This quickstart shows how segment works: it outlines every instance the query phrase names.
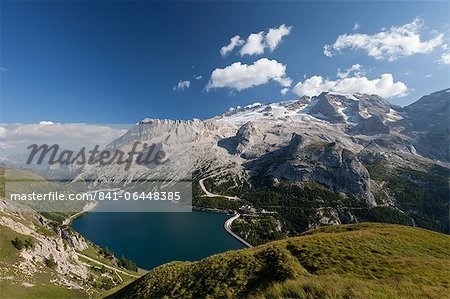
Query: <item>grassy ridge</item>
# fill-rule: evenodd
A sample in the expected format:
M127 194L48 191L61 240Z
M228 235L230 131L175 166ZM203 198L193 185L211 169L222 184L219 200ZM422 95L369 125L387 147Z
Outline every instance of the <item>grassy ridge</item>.
M143 277L127 286L108 298L149 298L167 296L173 298L216 297L297 297L301 298L334 297L386 298L399 297L420 298L425 294L430 297L441 298L448 295L450 280L450 237L442 234L412 227L386 224L364 223L332 227L325 227L306 233L302 236L273 242L250 249L227 252L207 258L198 262L173 262L156 268Z

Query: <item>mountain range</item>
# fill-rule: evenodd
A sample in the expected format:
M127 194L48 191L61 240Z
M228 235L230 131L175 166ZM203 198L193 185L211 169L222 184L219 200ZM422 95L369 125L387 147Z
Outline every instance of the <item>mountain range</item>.
M351 223L368 220L414 225L448 233L448 183L450 131L449 115L450 88L423 97L409 106L399 107L376 95L361 94L345 95L325 92L317 96L266 104L256 103L243 107L230 108L225 114L206 120L182 120L144 119L107 147L128 151L136 141L159 144L168 154L168 163L150 170L146 166L134 165L126 172L121 165L85 166L78 175L77 180L92 179L107 185L119 181L127 183L136 180L150 180L163 176L174 181L193 176L194 204L205 194L198 188L198 181L203 180L209 191L226 196L235 196L244 204L276 213L272 222L284 228L280 230L289 235L325 224ZM237 206L229 199L223 197L221 206ZM217 208L216 204L209 205L202 200L203 207ZM316 198L315 193L323 193L324 198Z

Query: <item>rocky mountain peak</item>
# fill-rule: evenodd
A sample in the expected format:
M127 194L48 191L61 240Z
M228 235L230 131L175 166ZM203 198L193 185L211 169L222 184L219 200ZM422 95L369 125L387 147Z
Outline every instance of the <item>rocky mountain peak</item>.
M346 95L326 92L324 92L317 96L312 97L304 96L296 100L291 100L274 103L263 104L258 102L244 107L231 108L230 110L218 117L214 118L217 122L241 126L249 121L256 122L260 121L283 122L309 122L324 121L331 124L356 125L361 120L376 116L380 118L384 124L397 121L403 117L399 114L400 108L390 104L387 100L375 95L361 94Z
M422 97L417 101L405 107L404 112L406 116L402 123L408 130L415 131L430 131L436 133L444 133L449 134L450 128L450 88L433 93Z
M245 123L242 127L241 126L237 132L236 136L238 140L238 142L243 144L245 145L249 143L256 132L256 129L253 123L249 121L250 122Z
M345 119L342 113L339 113L335 103L333 106L333 95L326 93L322 93L317 97L312 99L316 101L316 102L310 106L310 113L314 116L323 119L327 120L332 123L343 122Z

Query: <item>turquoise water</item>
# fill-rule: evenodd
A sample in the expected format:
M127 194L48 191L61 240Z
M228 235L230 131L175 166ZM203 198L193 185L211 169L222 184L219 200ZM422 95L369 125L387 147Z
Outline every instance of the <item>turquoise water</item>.
M223 227L224 222L231 216L225 214L194 211L185 213L109 213L95 212L84 215L74 220L72 227L86 238L103 247L108 246L118 257L122 255L136 262L139 267L146 269L150 269L161 264L173 261L191 261L198 260L211 255L229 250L246 247L227 233Z

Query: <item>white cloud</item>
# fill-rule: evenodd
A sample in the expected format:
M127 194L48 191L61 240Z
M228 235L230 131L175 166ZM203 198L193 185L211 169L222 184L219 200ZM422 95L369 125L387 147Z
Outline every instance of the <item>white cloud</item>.
M244 64L240 62L236 62L222 69L218 68L213 71L210 79L206 87L206 90L217 88L228 88L240 91L241 90L268 83L271 80L278 82L281 86L286 87L291 86L292 80L286 76L286 66L275 60L270 60L266 58L262 58L250 65Z
M444 37L442 33L437 34L432 38L426 41L421 41L420 30L423 26L421 19L417 18L410 23L397 27L394 26L389 29L382 29L382 31L373 35L354 33L356 34L345 34L338 36L334 44L324 46L323 51L324 55L331 57L342 50L347 48L354 49L361 49L367 51L368 55L378 60L386 60L393 61L399 58L421 53L422 54L428 53L443 43Z
M41 121L40 120L39 125L51 125L56 124L54 122L50 121Z
M2 126L2 134L7 136L5 142L2 142L1 146L4 151L5 156L26 152L28 151L27 148L30 144L58 144L61 148L72 149L77 149L82 147L91 148L97 144L102 147L126 133L130 126L116 125L99 125L76 123L63 124L46 121L42 121L37 124L19 124Z
M328 57L330 57L334 56L332 48L330 45L324 45L323 50L323 54Z
M269 49L270 51L274 51L278 46L284 37L290 34L292 27L283 24L278 27L270 28L266 31L261 31L257 33L253 33L248 36L246 40L244 40L238 35L236 35L230 39L230 41L228 45L222 47L220 50L221 55L225 56L236 48L241 47L239 52L240 56L249 55L256 55L264 53L265 49Z
M295 93L300 96L315 96L325 91L330 91L335 84L335 82L333 81L329 81L325 79L320 76L313 76L310 78L306 79L303 83L299 82L294 86L293 91Z
M392 74L387 73L381 75L380 78L370 80L366 77L351 77L339 78L335 80L331 80L324 78L321 76L313 76L301 82L297 83L293 89L294 93L300 96L316 96L323 92L332 92L344 94L364 93L371 94L375 94L387 98L397 96L405 96L408 89L406 85L402 82L394 82Z
M359 77L365 74L365 72L363 69L362 65L361 65L357 63L357 64L352 65L352 66L344 71L341 71L338 67L337 77L341 79L346 78L352 75L356 77Z
M186 80L182 81L180 80L173 88L174 91L182 91L189 88L190 86L190 81Z
M289 35L292 29L292 27L288 27L284 24L277 28L270 28L266 36L266 42L267 46L271 52L272 51L275 50L278 45L281 41L283 37Z
M427 74L423 77L427 78L431 78L432 76L432 74Z
M241 47L240 54L242 56L247 55L251 55L260 54L264 53L265 44L264 43L264 32L260 31L262 32L256 33L254 33L250 34L242 48Z
M242 45L244 42L240 37L238 34L230 39L230 43L228 45L224 46L220 49L220 52L222 56L225 56L230 52L236 47Z
M284 95L288 93L290 89L290 88L285 87L287 88L282 88L280 91L281 94Z
M448 53L446 53L442 54L442 55L440 59L440 63L445 64L450 64L450 52Z
M198 75L194 75L194 79L197 80L201 80L203 77L200 75L196 76Z
M356 21L353 27L353 29L354 31L360 28L360 24L357 22Z

